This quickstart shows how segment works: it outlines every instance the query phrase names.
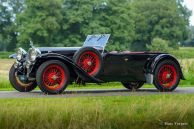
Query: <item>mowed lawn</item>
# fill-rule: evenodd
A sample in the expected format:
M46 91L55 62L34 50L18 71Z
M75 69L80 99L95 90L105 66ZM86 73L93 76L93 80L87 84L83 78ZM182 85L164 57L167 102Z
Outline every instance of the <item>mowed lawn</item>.
M8 74L10 69L14 62L14 60L10 59L0 59L0 80L8 80Z
M0 91L1 89L5 89L9 88L7 89L11 88L11 86L9 82L9 71L14 62L14 60L10 59L0 59Z
M90 97L54 99L50 98L50 99L0 99L0 129L47 129L45 128L54 129L160 129L164 128L171 129L175 129L179 128L190 129L194 128L194 95L188 95L162 94L160 95L137 96L115 97Z

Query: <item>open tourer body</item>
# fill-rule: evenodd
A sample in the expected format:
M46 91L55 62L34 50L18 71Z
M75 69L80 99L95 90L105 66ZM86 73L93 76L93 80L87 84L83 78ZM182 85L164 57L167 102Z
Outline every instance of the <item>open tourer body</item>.
M16 60L10 71L9 79L11 83L15 89L21 92L28 92L33 90L38 85L43 92L50 94L58 94L63 92L70 83L97 83L97 84L109 82L121 82L124 86L130 90L135 89L142 87L144 83L154 84L156 88L160 91L171 91L175 90L179 83L180 79L184 79L184 77L179 63L176 58L171 55L166 53L146 52L136 52L124 51L120 52L114 51L110 52L104 49L107 43L110 36L111 35L107 34L102 35L88 35L82 47L61 47L59 48L53 47L35 48L33 45L28 52L21 48L18 49L17 53L10 56L10 58L15 58Z

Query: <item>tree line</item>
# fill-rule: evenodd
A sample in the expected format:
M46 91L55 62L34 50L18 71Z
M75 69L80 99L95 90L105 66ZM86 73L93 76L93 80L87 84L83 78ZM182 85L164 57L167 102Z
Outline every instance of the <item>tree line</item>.
M178 47L178 42L188 39L189 31L189 18L191 15L191 11L186 8L183 4L183 0L5 0L0 0L0 51L12 51L17 47L21 47L28 48L30 40L37 46L58 47L81 46L87 35L90 34L111 33L110 43L109 41L108 49L113 50L121 50L125 49L132 50L148 50L154 41L162 40L163 43L167 44L167 47L174 48Z

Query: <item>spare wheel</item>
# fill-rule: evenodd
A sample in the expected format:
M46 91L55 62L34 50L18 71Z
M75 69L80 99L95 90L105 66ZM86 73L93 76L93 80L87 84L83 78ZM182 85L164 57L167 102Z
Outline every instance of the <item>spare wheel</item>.
M102 68L102 57L99 51L96 49L92 47L84 47L80 49L75 53L73 58L77 65L79 66L91 76L95 77L98 76ZM78 73L80 72L76 71L78 75L80 74Z

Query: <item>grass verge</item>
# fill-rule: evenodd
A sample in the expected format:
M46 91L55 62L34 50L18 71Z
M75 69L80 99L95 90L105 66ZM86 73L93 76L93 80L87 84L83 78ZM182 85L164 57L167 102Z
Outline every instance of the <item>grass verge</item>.
M0 52L0 59L8 59L10 57L8 56L12 54L16 52Z
M194 47L180 47L179 50L174 50L170 52L170 53L174 55L179 59L189 59L194 58Z
M13 128L16 129L41 129L45 128L60 129L124 129L140 129L173 128L186 128L184 129L194 128L194 109L193 111L194 103L194 95L167 95L161 94L163 95L136 96L124 97L90 97L76 98L54 99L0 99L0 128L5 129ZM168 125L168 123L172 123L174 125ZM176 125L179 123L183 124L185 125Z

